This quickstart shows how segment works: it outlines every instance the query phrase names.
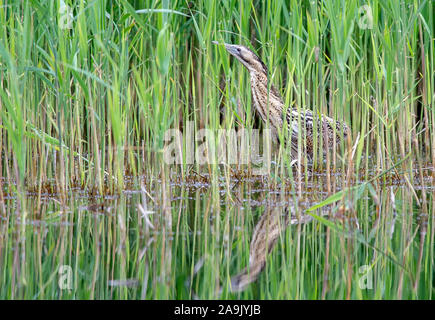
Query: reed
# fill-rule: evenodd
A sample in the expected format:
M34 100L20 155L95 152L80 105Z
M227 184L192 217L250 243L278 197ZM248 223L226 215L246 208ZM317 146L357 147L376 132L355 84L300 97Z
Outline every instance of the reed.
M0 299L191 299L195 294L202 298L315 299L433 299L434 256L435 98L434 2L430 0L370 1L353 0L347 1L194 1L107 0L97 1L20 1L0 0ZM255 117L250 94L249 74L220 47L212 44L213 40L249 46L266 63L270 78L288 108L307 109L347 123L351 131L344 148L332 147L323 159L323 140L316 136L313 143L320 148L311 165L306 158L291 167L292 158L280 145L272 144L272 164L262 176L254 175L257 163L220 164L218 157L222 141L217 134L219 129L253 131L267 127ZM241 292L231 292L231 278L249 266L250 244L257 223L273 203L284 212L291 206L298 218L310 215L310 222L283 228L261 274ZM182 160L177 166L165 163L165 147L172 141ZM59 289L60 266L71 267L71 289ZM203 152L207 163L188 162L197 152ZM168 129L182 132L180 140L167 140ZM205 132L211 133L207 148L197 136ZM359 284L368 271L371 289ZM298 149L303 150L306 136L300 133Z

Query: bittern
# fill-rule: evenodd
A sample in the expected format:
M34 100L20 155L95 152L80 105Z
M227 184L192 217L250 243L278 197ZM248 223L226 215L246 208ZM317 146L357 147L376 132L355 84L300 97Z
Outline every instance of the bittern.
M337 121L324 115L320 116L314 115L312 111L305 109L299 111L295 108L289 108L286 110L283 100L279 93L273 85L269 85L267 65L251 50L244 46L224 43L226 50L244 65L248 69L250 76L252 102L258 114L265 123L269 122L271 128L275 137L279 138L279 132L282 132L284 121L287 121L289 132L289 139L285 139L285 142L289 143L291 148L291 154L293 159L298 159L298 134L301 133L301 137L305 138L306 154L309 159L312 159L314 151L314 138L315 132L321 132L324 152L332 148L334 144L334 135L336 145L339 145L340 140L346 138L350 131L344 122ZM317 131L314 127L313 121L317 121ZM214 44L220 44L216 41L213 41Z

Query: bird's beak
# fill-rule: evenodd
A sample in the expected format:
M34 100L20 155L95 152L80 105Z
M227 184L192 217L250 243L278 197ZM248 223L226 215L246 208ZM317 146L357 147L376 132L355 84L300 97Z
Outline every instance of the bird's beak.
M227 51L232 55L236 57L240 56L239 55L238 50L237 52L237 47L234 45L229 44L225 43L223 43ZM213 44L219 45L219 42L217 41L212 41Z

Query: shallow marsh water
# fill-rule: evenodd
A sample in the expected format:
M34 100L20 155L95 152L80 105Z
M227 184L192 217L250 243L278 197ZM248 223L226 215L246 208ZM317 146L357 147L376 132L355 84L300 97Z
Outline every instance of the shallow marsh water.
M435 100L434 1L326 1L62 1L42 0L38 1L2 1L0 13L0 299L188 299L192 298L325 299L434 299L434 226ZM292 172L289 148L268 148L268 126L255 114L248 70L213 41L246 45L264 62L268 70L268 93L273 85L283 99L285 111L305 109L347 123L351 133L342 146L330 148L329 160L313 174L298 165ZM271 152L276 165L261 177L230 166L242 164L255 169L261 148ZM311 139L298 117L298 154ZM167 146L178 162L170 168L163 166ZM322 159L325 149L313 129L313 144ZM214 165L226 157L226 165ZM278 134L284 138L289 128L285 129Z
M308 299L336 299L433 298L434 290L434 191L433 170L429 165L423 172L423 180L416 175L412 192L406 182L394 175L376 181L360 192L348 192L340 203L334 202L307 213L307 209L342 189L343 175L339 172L331 176L328 191L325 172L317 172L303 179L300 190L291 187L289 182L276 183L262 177L220 179L213 181L205 174L194 173L183 179L171 178L170 183L159 180L149 182L143 177L128 177L130 189L110 196L91 196L86 190L69 190L64 202L55 194L28 192L23 201L5 192L0 234L1 298L54 299L180 299L203 298ZM278 228L263 222L270 216ZM237 287L243 277L245 285ZM261 249L267 253L261 258Z

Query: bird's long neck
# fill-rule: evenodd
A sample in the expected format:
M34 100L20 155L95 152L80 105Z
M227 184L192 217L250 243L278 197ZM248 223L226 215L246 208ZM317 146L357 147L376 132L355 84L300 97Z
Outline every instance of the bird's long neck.
M258 113L264 122L269 123L274 129L278 130L282 128L283 113L283 101L281 97L277 91L273 86L268 84L268 79L266 74L262 72L252 72L251 70L250 76L252 97L252 101L255 108Z

